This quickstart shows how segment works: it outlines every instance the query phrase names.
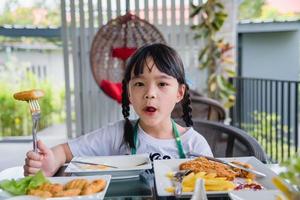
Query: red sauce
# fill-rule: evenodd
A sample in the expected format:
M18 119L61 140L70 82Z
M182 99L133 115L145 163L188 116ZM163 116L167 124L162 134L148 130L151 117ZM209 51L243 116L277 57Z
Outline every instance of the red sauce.
M259 184L255 183L243 183L245 184L240 184L236 187L235 188L234 190L240 190L244 189L253 190L262 190L263 188L263 186Z

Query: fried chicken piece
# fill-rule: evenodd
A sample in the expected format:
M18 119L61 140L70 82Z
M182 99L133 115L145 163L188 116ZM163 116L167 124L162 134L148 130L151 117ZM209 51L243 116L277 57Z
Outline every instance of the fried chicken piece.
M226 177L228 181L229 180L234 180L234 179L236 176L236 172L234 171L228 166L224 164L212 161L209 160L203 157L200 157L193 160L182 163L179 167L180 170L191 170L195 173L201 172L212 173L216 173L217 175L217 177Z
M79 195L81 193L81 189L76 188L74 189L69 189L58 192L53 196L57 197L62 197L75 196Z
M103 179L98 179L96 180L95 180L90 183L84 187L81 193L81 195L87 195L99 192L103 190L104 189L106 185L106 181Z
M53 197L52 193L48 191L44 191L37 189L31 189L26 193L29 195L38 196L44 198L48 198Z
M65 190L74 189L79 189L81 190L89 183L88 180L84 179L75 179L71 181L70 181L66 184L64 188Z
M53 184L49 183L45 183L43 184L37 188L38 190L47 191L53 194L58 192L62 191L64 186L60 184Z
M241 169L235 168L232 169L237 173L237 175L238 177L250 179L252 180L255 179L256 176L254 176L256 175L249 172L245 171ZM253 169L253 166L249 164L237 161L235 161L231 162L231 163L242 166L242 167L246 168Z

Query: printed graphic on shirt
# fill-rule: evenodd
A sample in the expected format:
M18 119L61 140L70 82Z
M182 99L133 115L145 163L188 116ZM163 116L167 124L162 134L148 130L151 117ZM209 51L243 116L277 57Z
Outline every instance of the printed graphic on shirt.
M171 156L167 155L162 155L159 153L151 153L150 152L149 157L152 162L155 160L160 160L171 159Z
M171 159L171 156L167 155L160 155L162 154L155 152L157 153L151 153L150 152L149 157L152 163L152 169L151 169L144 171L148 174L154 174L153 163L154 160L162 160Z

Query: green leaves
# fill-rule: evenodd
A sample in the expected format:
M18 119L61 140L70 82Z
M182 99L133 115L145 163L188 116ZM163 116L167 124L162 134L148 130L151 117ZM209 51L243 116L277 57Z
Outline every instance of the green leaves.
M191 13L190 17L200 16L200 23L194 25L190 28L195 31L194 39L204 39L205 46L200 50L198 58L199 62L199 68L202 70L207 69L209 74L208 81L208 96L220 100L225 100L224 106L229 107L233 106L235 101L235 93L236 91L232 84L228 80L229 77L235 77L235 72L224 64L229 65L234 64L230 56L226 55L232 48L231 44L224 42L224 38L218 39L216 33L220 31L226 20L228 16L225 10L223 5L220 0L207 0L204 4L198 5L191 4L192 13Z
M35 188L43 184L44 183L49 182L40 170L38 173L33 176L28 176L18 180L13 179L11 180L5 180L1 182L0 183L0 188L12 194L13 195L22 195L26 194L29 189Z
M297 190L299 193L300 191L300 156L299 154L297 155L292 157L288 160L282 163L281 165L285 167L287 171L280 173L280 177L281 177L288 180L290 184L294 186Z
M38 80L37 76L29 72L26 74L26 65L16 60L12 59L4 63L0 67L4 67L6 69L4 73L0 73L0 103L1 107L0 120L0 126L1 130L0 135L1 137L10 136L18 136L31 134L31 128L32 124L31 117L28 105L25 102L17 101L13 98L13 92L35 88L44 90L46 94L39 102L42 112L42 117L39 126L40 130L53 124L63 122L65 118L65 113L61 111L64 110L64 97L60 94L65 92L63 87L56 87L47 80ZM14 74L16 76L10 76L10 74ZM21 77L23 78L16 78Z
M190 18L192 18L198 14L200 11L201 13L202 8L203 10L203 5L199 6L197 6L192 3L191 5L192 11L190 15Z

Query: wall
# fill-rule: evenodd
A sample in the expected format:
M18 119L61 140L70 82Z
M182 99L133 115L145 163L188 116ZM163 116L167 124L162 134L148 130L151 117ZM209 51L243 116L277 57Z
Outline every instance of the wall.
M300 40L299 33L295 31L286 31L286 32L246 33L242 33L241 44L240 43L242 50L241 55L241 66L242 76L248 77L263 78L277 79L284 80L299 80L300 65L300 61L299 57L300 53L300 47L299 42Z

